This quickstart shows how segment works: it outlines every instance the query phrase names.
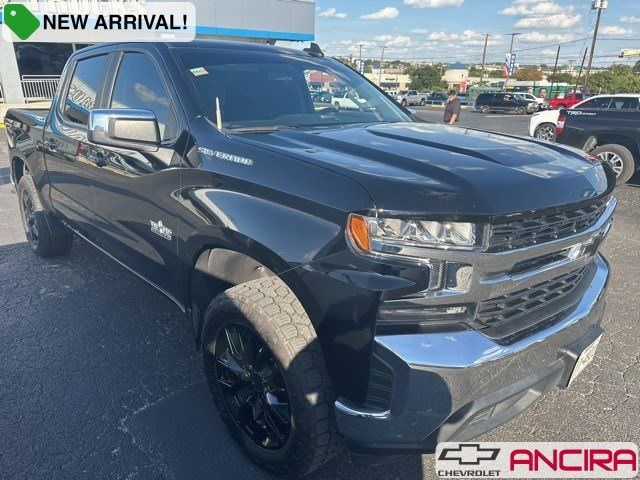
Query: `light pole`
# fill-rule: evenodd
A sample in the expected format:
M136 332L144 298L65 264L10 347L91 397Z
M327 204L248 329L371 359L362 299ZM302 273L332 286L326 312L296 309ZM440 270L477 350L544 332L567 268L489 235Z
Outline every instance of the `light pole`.
M508 64L507 67L507 75L506 75L504 88L505 92L507 91L507 87L510 79L511 73L510 68L510 64L513 53L514 41L516 36L522 34L519 32L515 32L517 33L511 33L511 38Z
M360 44L358 45L359 49L359 65L358 70L359 68L359 73L364 74L364 67L362 61L362 56L363 44Z
M379 87L382 88L382 77L384 58L384 54L386 47L386 45L380 45L381 49L381 61L379 71Z

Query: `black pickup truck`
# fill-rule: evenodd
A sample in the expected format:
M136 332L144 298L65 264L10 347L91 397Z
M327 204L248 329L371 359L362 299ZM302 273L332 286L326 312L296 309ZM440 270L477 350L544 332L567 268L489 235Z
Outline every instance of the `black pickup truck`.
M258 464L277 473L298 476L311 472L346 446L355 458L366 461L434 450L439 441L467 441L516 416L554 386L565 388L591 359L600 338L609 268L598 250L609 229L616 204L612 169L584 153L553 144L456 127L421 123L362 76L313 47L303 52L265 45L197 42L185 44L107 44L79 50L70 58L49 112L9 109L5 121L13 177L28 241L35 253L45 257L68 253L77 234L175 301L191 322L212 396L230 432ZM309 87L311 77L328 79L329 92L352 92L353 104L315 103Z
M598 157L603 161L611 165L617 176L617 184L624 184L633 176L637 166L640 166L640 111L636 108L628 108L623 104L634 101L637 107L637 98L630 96L628 97L613 97L612 105L607 109L579 108L575 109L561 110L557 123L556 132L557 142L581 149ZM614 103L621 104L614 108Z

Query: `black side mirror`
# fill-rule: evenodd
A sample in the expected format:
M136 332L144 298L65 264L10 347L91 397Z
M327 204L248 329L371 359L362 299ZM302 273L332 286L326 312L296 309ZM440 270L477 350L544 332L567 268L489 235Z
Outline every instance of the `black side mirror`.
M95 109L90 112L89 118L88 141L94 144L138 151L157 151L161 142L159 127L155 114L149 110L126 109Z

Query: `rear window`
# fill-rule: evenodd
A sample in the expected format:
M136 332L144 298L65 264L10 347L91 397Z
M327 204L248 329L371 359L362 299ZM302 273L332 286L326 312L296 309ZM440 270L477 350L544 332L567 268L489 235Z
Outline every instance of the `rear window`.
M66 118L75 123L87 125L88 123L89 112L94 108L97 92L100 86L100 80L107 61L107 55L101 55L78 61L75 68L66 96L63 106L63 112Z

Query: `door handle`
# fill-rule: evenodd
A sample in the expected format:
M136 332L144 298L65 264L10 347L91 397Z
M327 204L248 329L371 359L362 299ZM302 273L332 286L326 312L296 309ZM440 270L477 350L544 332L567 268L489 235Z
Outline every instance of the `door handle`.
M108 163L107 157L101 153L97 152L93 152L89 155L89 159L99 167L103 167L107 165Z
M54 151L61 146L61 143L55 139L53 138L49 138L51 139L46 139L43 143L44 146L47 150Z

